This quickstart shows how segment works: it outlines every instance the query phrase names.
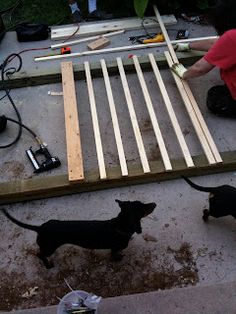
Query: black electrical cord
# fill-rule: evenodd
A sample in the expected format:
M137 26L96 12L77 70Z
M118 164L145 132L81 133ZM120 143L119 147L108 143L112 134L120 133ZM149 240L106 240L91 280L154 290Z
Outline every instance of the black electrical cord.
M16 53L13 53L8 56L4 61L0 67L1 71L1 75L3 90L5 91L5 95L0 99L2 99L7 96L16 114L17 118L17 120L7 117L3 117L10 121L15 123L18 124L19 128L18 127L18 132L14 140L8 144L0 146L0 149L7 148L18 142L22 134L22 128L24 128L30 132L35 138L39 143L41 141L40 140L38 136L29 128L22 123L22 120L19 112L10 94L10 90L5 87L5 75L10 80L10 76L17 72L21 70L22 64L22 59L20 55ZM11 61L16 58L18 58L19 63L17 68L13 67L7 67Z

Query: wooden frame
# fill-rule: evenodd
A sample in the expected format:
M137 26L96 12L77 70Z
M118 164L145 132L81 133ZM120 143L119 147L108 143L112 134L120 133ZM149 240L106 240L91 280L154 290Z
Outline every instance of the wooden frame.
M141 169L140 165L134 165L128 162L129 175L124 177L122 176L120 167L110 167L106 169L106 178L101 181L98 169L89 172L85 170L85 177L84 181L76 182L73 185L69 182L67 174L58 175L54 176L52 175L17 181L7 182L0 184L0 202L1 204L48 197L107 188L115 187L139 183L144 183L169 179L176 178L182 175L197 175L235 170L236 168L236 152L227 152L222 154L224 164L212 164L210 167L205 155L193 156L193 162L195 167L186 167L186 158L171 159L172 171L166 171L161 160L150 162L149 167L151 171L144 174L143 167ZM59 73L56 71L47 76L45 72L43 78L39 74L29 78L24 74L24 81L21 74L12 82L11 89L15 83L17 88L23 85L37 85L62 81ZM102 73L101 64L90 64L90 73L92 77L101 77ZM126 74L135 70L133 60L128 59L121 62ZM108 62L106 65L109 75L119 73L117 62ZM84 66L75 66L75 79L85 79L85 71ZM146 69L150 70L152 67L149 57L139 58L139 62L142 66L142 70ZM161 66L166 65L166 58L154 56L154 60ZM183 60L189 61L196 60L201 55L197 54L194 58L191 53L192 58L188 59L185 54Z

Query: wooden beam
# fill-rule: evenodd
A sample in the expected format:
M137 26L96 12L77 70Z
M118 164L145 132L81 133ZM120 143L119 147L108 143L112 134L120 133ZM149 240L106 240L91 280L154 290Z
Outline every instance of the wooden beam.
M206 139L207 143L216 162L222 162L222 160L220 156L216 146L214 142L207 126L199 109L196 101L192 93L188 84L185 80L180 79L178 83L183 85L183 90L181 87L180 92L181 93L185 93L187 97L188 97L193 110L199 123L199 126L196 123L195 127L199 127L200 127ZM171 42L169 38L168 34L162 21L161 17L157 8L155 4L153 7L162 32L165 38L169 51L169 53L172 59L173 63L179 63L179 61L174 50ZM209 155L208 159L211 156Z
M168 94L163 81L158 67L153 54L149 54L149 57L153 70L155 76L165 104L168 113L173 127L179 143L181 149L185 159L187 167L194 167L194 163L184 137L182 132L178 121L174 111Z
M132 99L128 83L121 58L120 57L116 59L119 70L120 75L123 88L126 99L127 104L133 129L141 161L144 173L146 173L150 172L150 169L145 149L142 138L137 119Z
M137 56L133 56L133 59L136 70L136 72L138 76L140 84L146 104L149 114L154 131L158 144L162 158L166 171L168 171L172 170L172 168L168 154L164 141L155 113L150 95L143 75L142 70L139 63L138 58Z
M5 80L4 87L11 89L48 84L57 83L61 83L61 71L60 66L56 65L53 67L48 67L44 69L39 69L31 71L24 71L18 72L13 75L10 80ZM185 64L191 65L192 64L201 58L205 54L202 52L192 51L190 52L178 53L179 61ZM74 76L75 80L85 79L84 67L83 63L75 63L73 66L74 72ZM90 67L91 73L93 77L101 77L102 75L101 67L100 62L91 62ZM109 75L115 75L119 74L116 60L108 60L106 63L109 71ZM167 67L167 62L164 54L155 54L154 57L159 67ZM132 59L128 58L123 59L123 63L124 67L127 72L134 72L134 68ZM150 62L147 56L143 55L139 59L143 69L147 70L151 69ZM3 84L1 84L1 77L0 79L0 91L3 87Z
M129 173L129 177L120 177L120 167L107 168L108 175L107 180L100 180L98 170L90 171L85 173L85 180L74 184L73 185L69 183L67 174L58 175L36 176L34 178L22 180L16 180L8 182L0 183L0 205L45 198L65 195L82 192L89 192L97 190L107 189L135 184L140 184L153 182L157 182L179 178L183 175L188 176L199 176L236 170L236 151L230 152L222 152L223 164L215 164L210 167L204 155L195 156L193 157L196 167L190 168L186 168L185 160L182 158L176 159L172 159L173 171L165 172L164 170L162 161L150 161L152 172L144 175L140 165L135 165L132 163L128 163Z
M154 17L147 17L144 21L144 23L141 18L134 17L130 18L114 19L110 20L97 22L96 23L92 22L80 23L80 29L77 25L51 26L51 40L63 40L68 38L74 34L73 37L84 36L90 36L100 34L106 32L117 31L123 29L128 30L141 29L143 22L144 24L145 28L157 27L157 23ZM174 15L163 15L162 18L166 25L172 25L178 23Z
M62 80L63 91L64 105L65 121L66 137L67 151L68 169L68 173L69 181L72 183L82 180L84 180L84 174L82 153L79 124L76 95L74 79L72 62L61 62Z
M205 135L202 130L198 120L192 107L191 101L186 93L186 92L182 83L181 79L171 71L176 84L184 103L192 123L200 142L208 160L210 164L212 164L216 163L215 159L210 148L206 139ZM165 55L170 68L173 64L173 61L169 53L170 52L165 52Z
M89 62L87 60L84 64L85 69L86 77L88 92L90 103L91 113L93 126L94 136L96 148L100 177L102 179L106 179L106 173L104 157L101 138L99 125L98 120L94 91L93 86L91 75Z
M108 100L113 126L116 142L118 153L121 168L122 176L127 176L128 174L128 170L125 155L121 136L119 124L116 111L116 108L113 95L109 77L105 60L103 59L101 60L100 60L103 73Z
M214 141L210 133L206 123L199 108L197 103L189 86L187 82L183 80L183 85L188 96L191 102L193 108L200 124L203 131L205 135L208 142L210 148L216 161L216 162L220 163L222 162L222 158L221 157Z
M85 38L75 40L71 41L67 41L62 43L51 45L51 49L55 49L67 46L70 46L82 43L82 42L86 42L98 39L102 37L109 37L117 35L122 34L126 31L124 30L121 30L117 31L108 33L104 33L100 35L87 37Z

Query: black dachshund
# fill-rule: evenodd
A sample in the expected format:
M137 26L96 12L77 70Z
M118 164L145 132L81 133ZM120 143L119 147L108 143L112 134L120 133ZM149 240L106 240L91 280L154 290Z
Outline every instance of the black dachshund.
M4 209L2 209L3 213L14 223L21 227L37 232L37 239L36 241L39 247L39 252L37 255L43 262L46 268L50 268L54 265L46 258L53 254L57 248L64 244L74 244L89 249L111 249L111 258L118 260L122 259L121 251L127 247L130 239L135 232L139 234L142 232L141 223L141 219L153 212L156 205L155 203L149 203L145 204L139 201L124 201L116 200L122 210L117 217L109 220L101 221L92 220L90 221L70 221L50 220L40 226L35 226L23 223L17 220L13 217Z
M223 185L215 187L206 187L200 186L194 183L189 179L183 176L182 175L183 178L189 185L197 190L204 192L209 192L209 210L205 209L204 211L203 209L203 217L202 217L204 221L207 221L209 216L212 216L216 218L223 217L228 215L232 215L235 219L236 217L236 190L233 186L227 185Z

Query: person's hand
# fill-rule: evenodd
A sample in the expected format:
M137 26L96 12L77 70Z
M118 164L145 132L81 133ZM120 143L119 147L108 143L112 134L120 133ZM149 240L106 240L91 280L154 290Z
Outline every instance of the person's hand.
M191 50L190 45L189 47L189 43L178 43L174 46L174 50L178 52L186 52Z
M171 67L171 69L176 75L182 79L184 75L184 73L188 70L180 63L174 63Z

